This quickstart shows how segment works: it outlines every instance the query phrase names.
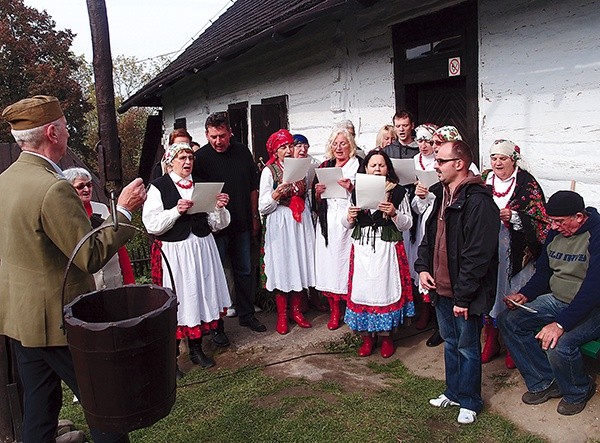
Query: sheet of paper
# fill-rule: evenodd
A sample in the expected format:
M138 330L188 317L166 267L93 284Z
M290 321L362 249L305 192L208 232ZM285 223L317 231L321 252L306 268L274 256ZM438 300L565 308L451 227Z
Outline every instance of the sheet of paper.
M221 192L224 184L223 182L213 183L208 182L206 183L195 183L191 200L194 202L193 206L188 210L187 214L192 214L204 212L211 212L215 210L216 200L217 195Z
M385 176L357 173L356 176L355 192L356 196L356 205L362 209L377 209L377 207L380 202L385 201Z
M391 159L395 171L399 179L399 184L403 185L412 184L416 181L416 173L414 164L414 160L412 159Z
M438 176L436 171L422 171L416 170L416 174L419 181L424 187L428 188L439 181Z
M508 300L515 306L525 310L532 313L538 313L538 311L525 305L517 303L511 299L506 299Z
M323 198L347 198L348 196L347 190L338 184L338 180L343 179L342 168L332 167L330 168L320 168L314 169L320 183L325 185L326 189L321 196Z
M288 183L292 183L297 181L302 180L306 177L310 166L311 160L310 158L284 158L284 169L283 182Z

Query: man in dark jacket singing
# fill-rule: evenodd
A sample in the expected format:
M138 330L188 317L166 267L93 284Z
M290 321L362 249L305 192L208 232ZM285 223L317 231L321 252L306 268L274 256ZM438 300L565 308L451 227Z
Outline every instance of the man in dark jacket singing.
M439 397L430 400L430 404L437 407L460 406L458 422L462 424L473 423L483 407L481 392L481 356L480 333L482 325L481 315L488 313L494 303L498 265L497 252L500 221L498 209L492 198L491 192L485 185L480 176L468 171L473 157L470 148L463 140L443 143L436 153L435 167L440 183L433 185L430 190L436 197L432 214L427 223L425 236L420 246L415 268L419 275L421 285L432 294L441 335L445 342L445 358L446 390Z

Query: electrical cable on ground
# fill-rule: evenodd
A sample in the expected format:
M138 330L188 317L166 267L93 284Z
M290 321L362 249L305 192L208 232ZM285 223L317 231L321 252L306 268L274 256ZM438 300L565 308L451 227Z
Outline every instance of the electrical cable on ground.
M201 380L178 384L176 389L184 388L195 385L203 384L209 382L234 376L246 372L248 372L266 368L313 356L328 355L335 355L347 353L347 350L339 351L328 351L312 352L291 357L281 360L269 363L242 367L232 372L220 374ZM431 327L409 335L403 336L394 340L395 343L434 330L435 328Z

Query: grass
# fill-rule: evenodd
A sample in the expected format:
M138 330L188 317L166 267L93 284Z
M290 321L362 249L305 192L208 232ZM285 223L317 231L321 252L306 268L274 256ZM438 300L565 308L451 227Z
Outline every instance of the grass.
M369 364L367 369L386 377L388 387L376 389L347 389L343 384L331 381L315 382L294 378L279 379L267 376L263 369L246 367L237 370L193 371L180 382L177 392L177 400L170 415L151 427L130 433L131 443L195 443L298 442L374 443L423 442L494 442L533 443L545 440L520 430L509 421L487 411L479 416L475 425L461 426L456 422L457 408L438 409L430 407L426 399L438 396L444 385L438 381L413 375L396 359L388 364ZM71 404L71 396L67 394L61 417L73 420L80 429L87 430L81 406ZM338 357L340 366L348 356L343 355Z

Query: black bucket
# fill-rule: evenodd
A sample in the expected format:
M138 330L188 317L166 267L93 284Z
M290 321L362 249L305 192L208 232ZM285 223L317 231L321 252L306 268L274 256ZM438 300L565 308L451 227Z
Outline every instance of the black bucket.
M80 400L88 424L92 427L107 431L126 432L149 426L168 415L175 401L176 393L176 347L177 303L175 294L169 289L152 285L131 285L112 289L105 289L81 295L65 307L65 323L68 345L71 352L80 392Z

